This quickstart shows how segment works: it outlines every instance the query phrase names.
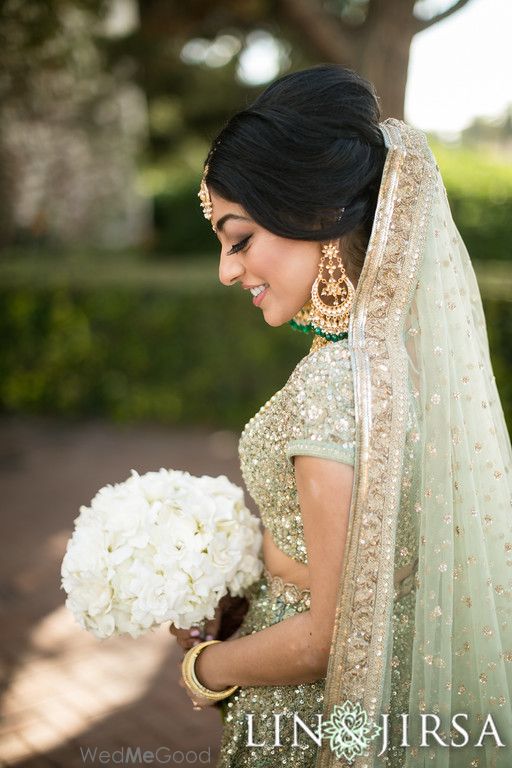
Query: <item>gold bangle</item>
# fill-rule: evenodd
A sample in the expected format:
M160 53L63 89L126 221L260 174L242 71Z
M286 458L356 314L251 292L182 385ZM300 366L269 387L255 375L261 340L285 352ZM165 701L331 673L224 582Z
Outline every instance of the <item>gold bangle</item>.
M198 694L212 701L219 701L229 696L240 687L238 685L234 685L221 691L214 691L206 687L199 681L195 672L195 661L200 652L206 647L212 644L222 642L219 640L211 640L202 642L188 650L183 659L182 664L182 674L184 682L193 694Z

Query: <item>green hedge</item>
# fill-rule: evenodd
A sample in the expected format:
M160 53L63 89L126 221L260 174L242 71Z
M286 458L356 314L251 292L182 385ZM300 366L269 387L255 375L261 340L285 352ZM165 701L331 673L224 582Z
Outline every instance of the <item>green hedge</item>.
M228 298L224 288L204 285L200 290L191 292L164 281L150 285L117 285L107 280L97 287L72 285L61 280L26 288L21 285L4 286L0 293L0 334L4 342L0 364L0 407L4 413L50 414L72 418L99 416L118 422L153 421L170 424L202 424L238 428L284 381L283 377L307 350L307 339L289 327L273 329L265 325L247 293L232 289Z
M512 209L512 165L483 150L455 147L453 148L430 142L443 176L453 216L473 260L493 260L508 261L512 260L512 217L510 213Z
M203 262L153 267L129 262L104 262L87 271L64 263L43 263L34 278L34 268L22 263L0 266L0 332L3 350L0 360L0 410L5 413L54 415L71 419L103 416L116 422L156 421L162 424L198 424L238 429L274 391L281 387L298 360L307 352L311 339L287 326L271 329L262 319L261 312L252 306L250 296L238 287L228 289L217 284L215 266ZM512 386L511 371L512 309L510 282L498 263L494 278L487 268L478 271L480 282L487 295L485 306L496 377L509 426L512 420Z

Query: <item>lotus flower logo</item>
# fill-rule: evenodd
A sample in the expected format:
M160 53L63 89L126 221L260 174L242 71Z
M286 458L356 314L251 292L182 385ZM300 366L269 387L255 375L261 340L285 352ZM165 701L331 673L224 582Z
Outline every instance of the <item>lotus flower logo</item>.
M368 744L382 731L381 727L369 721L367 712L358 703L353 704L348 700L342 705L334 705L332 715L322 724L322 738L328 739L330 748L335 754L337 758L344 758L351 764L356 757L364 754Z

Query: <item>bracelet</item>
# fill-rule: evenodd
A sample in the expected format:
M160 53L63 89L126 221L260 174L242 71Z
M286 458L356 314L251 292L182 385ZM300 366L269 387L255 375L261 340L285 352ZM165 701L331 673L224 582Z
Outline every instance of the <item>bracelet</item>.
M222 642L219 640L210 640L202 642L188 650L183 659L182 664L182 674L184 682L192 694L198 694L212 701L219 701L229 696L240 687L236 684L221 691L214 691L204 686L198 679L195 672L195 662L198 655L203 649L212 644Z

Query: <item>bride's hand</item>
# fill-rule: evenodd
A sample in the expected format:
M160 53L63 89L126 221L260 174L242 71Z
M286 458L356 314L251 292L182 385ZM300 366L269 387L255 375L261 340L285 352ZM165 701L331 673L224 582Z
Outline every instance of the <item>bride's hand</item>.
M205 630L202 635L199 629L190 628L190 629L177 629L174 624L170 624L169 629L170 633L175 636L178 643L185 652L192 647L205 640L209 640L216 639L220 626L222 611L222 600L217 607L214 618L205 622Z
M206 622L205 631L202 635L198 629L178 629L171 623L169 629L170 633L175 636L179 645L185 652L202 641L214 639L227 640L239 628L248 609L248 599L239 597L233 597L228 593L220 599L213 619Z
M181 678L180 684L184 689L191 701L194 706L194 709L201 709L213 706L216 704L216 701L208 698L204 697L197 693L193 693L187 688L182 679Z

